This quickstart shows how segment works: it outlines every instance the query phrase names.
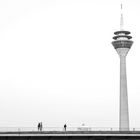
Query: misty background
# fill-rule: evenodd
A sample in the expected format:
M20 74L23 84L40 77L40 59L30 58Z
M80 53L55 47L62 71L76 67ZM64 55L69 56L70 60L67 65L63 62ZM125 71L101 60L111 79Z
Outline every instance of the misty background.
M127 57L127 74L129 106L130 127L140 127L140 77L140 21L140 4L139 0L53 0L0 0L0 115L0 127L36 127L37 123L42 121L44 126L51 127L62 127L66 122L69 127L79 126L83 123L88 126L95 127L118 127L119 117L119 58L117 53L111 44L114 31L120 30L120 4L123 3L124 25L124 29L131 31L134 43Z

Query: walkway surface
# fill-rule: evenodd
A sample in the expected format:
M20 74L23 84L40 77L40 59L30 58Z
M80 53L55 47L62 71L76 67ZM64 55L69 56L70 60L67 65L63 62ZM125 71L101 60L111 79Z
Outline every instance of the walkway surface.
M17 131L9 132L11 131L7 132L9 131L5 132L0 132L0 136L140 136L140 131Z

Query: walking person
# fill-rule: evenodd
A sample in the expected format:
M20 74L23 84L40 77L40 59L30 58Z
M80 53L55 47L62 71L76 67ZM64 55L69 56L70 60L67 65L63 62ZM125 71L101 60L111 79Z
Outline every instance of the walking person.
M43 127L43 125L41 121L40 123L40 131L42 131Z
M38 131L40 131L40 123L38 123L38 125L37 128L38 126Z
M64 130L66 131L67 126L68 125L64 124Z

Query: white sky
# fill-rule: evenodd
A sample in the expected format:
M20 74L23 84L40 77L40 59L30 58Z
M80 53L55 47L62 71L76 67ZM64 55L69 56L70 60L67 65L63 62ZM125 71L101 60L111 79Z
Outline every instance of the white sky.
M0 126L6 127L9 126L22 126L35 127L39 121L43 122L45 126L53 126L57 127L62 126L65 122L69 126L79 126L83 123L89 126L96 127L118 127L119 105L119 58L111 43L114 31L119 30L120 20L120 6L121 0L0 0L0 115ZM133 37L134 43L127 57L127 67L128 89L129 103L130 127L140 127L140 40L140 0L123 0L124 16L124 29L131 31Z

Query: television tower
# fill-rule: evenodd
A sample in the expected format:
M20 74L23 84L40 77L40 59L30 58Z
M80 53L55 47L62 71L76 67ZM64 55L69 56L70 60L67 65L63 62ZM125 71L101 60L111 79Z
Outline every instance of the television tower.
M127 84L126 67L126 56L133 43L133 41L131 41L131 37L132 38L129 34L131 33L128 31L123 30L123 20L122 3L121 5L121 12L120 27L120 31L118 31L114 32L115 36L113 37L114 41L113 40L112 44L116 50L120 58L120 102L119 119L119 130L122 131L129 131L129 118L128 101L127 88Z

